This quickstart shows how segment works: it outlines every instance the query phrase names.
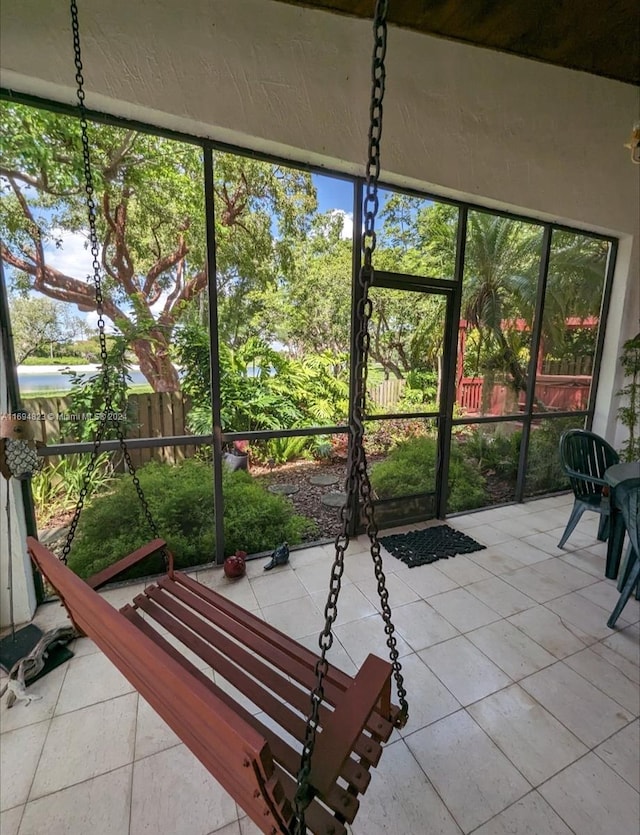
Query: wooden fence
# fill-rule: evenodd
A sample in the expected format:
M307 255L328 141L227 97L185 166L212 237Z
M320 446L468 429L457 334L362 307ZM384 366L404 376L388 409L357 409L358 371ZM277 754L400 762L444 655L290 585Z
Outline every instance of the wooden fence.
M154 392L142 394L131 394L128 398L128 410L125 434L128 439L147 438L188 435L185 424L190 405L188 396L180 392L165 393ZM25 407L30 415L38 416L34 423L36 439L46 444L72 442L78 439L73 427L91 417L84 414L74 413L69 397L38 398L25 399ZM130 450L134 466L139 466L152 459L174 463L184 458L194 456L196 445L172 446Z
M577 376L553 374L538 374L536 378L535 399L550 411L571 411L587 409L592 378L587 375ZM525 393L520 391L517 401L511 388L503 383L494 383L490 393L490 402L487 406L486 415L500 415L525 411ZM483 386L484 382L482 377L461 378L457 390L457 404L466 415L482 413Z
M391 378L383 381L370 389L368 395L371 402L384 409L393 409L399 401L402 395L406 382L404 379Z
M542 364L541 374L546 375L578 376L591 376L593 368L593 355L583 356L559 360L549 359L545 359Z

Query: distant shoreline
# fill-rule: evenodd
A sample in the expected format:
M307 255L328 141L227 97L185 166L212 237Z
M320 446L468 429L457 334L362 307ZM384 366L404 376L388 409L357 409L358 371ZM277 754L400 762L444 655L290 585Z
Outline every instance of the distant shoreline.
M61 364L59 365L19 365L17 369L18 385L22 395L33 397L43 392L49 393L54 392L61 395L69 392L72 388L72 379L70 372L85 380L98 377L101 372L102 366L98 364L88 364L68 366ZM148 385L148 381L141 372L138 365L128 367L128 387Z
M33 374L59 374L67 369L80 372L93 372L101 370L101 364L72 365L64 364L56 365L52 364L42 365L24 365L17 365L17 372L24 375ZM139 371L139 365L130 365L131 370Z

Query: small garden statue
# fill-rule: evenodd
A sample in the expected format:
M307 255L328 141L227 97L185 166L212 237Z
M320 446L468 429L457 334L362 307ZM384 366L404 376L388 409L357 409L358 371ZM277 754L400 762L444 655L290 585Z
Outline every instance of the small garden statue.
M289 550L288 543L284 542L274 550L271 556L270 562L264 566L264 570L270 570L276 566L284 565L288 563L290 554Z

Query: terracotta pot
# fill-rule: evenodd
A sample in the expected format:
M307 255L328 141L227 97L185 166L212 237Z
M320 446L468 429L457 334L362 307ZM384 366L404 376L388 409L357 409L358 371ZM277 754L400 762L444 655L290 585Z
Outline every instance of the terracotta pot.
M229 578L232 579L238 578L244 576L246 572L246 552L242 551L237 551L236 553L225 560L223 566L225 575Z

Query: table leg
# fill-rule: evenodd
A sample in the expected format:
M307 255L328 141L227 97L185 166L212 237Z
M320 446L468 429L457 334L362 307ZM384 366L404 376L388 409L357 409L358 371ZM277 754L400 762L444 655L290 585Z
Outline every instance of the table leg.
M607 552L605 576L609 579L616 579L618 574L625 534L625 526L623 517L621 512L611 504L610 515L609 534L607 546Z

